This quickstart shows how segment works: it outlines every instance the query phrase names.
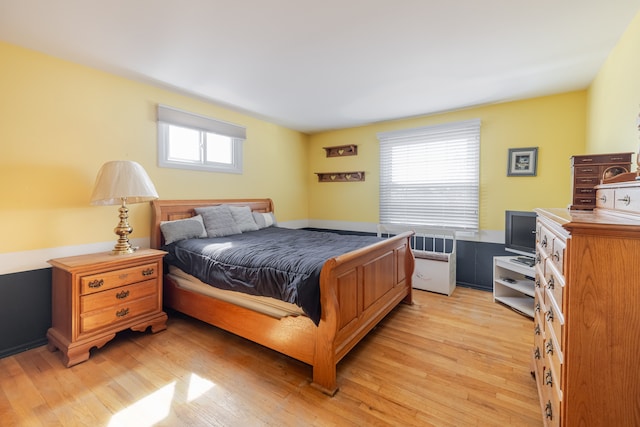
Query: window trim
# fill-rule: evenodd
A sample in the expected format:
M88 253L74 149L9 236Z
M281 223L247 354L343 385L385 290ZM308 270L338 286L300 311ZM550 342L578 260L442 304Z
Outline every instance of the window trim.
M158 136L158 163L160 167L183 169L189 170L243 174L243 143L246 138L246 128L238 125L170 107L165 105L159 104L157 108ZM232 148L232 163L228 164L224 163L208 162L203 158L198 162L184 162L169 159L169 126L177 126L199 131L202 142L204 133L213 133L231 138Z

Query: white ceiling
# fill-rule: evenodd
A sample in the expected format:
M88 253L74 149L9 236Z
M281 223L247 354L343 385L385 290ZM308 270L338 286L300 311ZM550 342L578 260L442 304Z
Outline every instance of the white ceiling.
M314 132L474 106L583 89L588 86L640 7L640 0L320 0L0 0L0 40L134 79L152 83L212 101L303 132Z

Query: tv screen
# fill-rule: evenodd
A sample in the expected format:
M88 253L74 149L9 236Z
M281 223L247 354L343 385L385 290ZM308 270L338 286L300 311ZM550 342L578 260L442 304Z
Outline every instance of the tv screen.
M536 232L536 221L537 213L528 211L506 211L505 232L505 250L527 256L535 256Z

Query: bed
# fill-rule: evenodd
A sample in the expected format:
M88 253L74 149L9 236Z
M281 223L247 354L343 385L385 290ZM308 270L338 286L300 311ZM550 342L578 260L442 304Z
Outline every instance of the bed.
M412 232L406 232L375 243L326 260L320 272L319 279L321 313L317 325L307 316L299 314L274 316L247 306L181 286L178 276L166 270L164 280L164 306L193 317L282 353L312 366L312 386L331 396L338 390L336 367L339 361L400 302L412 304L411 279L414 268L414 258L408 243ZM193 217L197 208L224 204L232 206L248 206L252 212L267 213L275 211L271 199L226 199L222 200L156 200L152 202L151 248L163 249L164 239L160 227L161 221L171 221Z

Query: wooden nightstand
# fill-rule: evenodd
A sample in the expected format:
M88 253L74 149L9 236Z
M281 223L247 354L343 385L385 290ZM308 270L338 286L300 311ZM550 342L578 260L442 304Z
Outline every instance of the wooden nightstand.
M128 255L113 255L109 253L101 253L54 259L47 261L53 266L52 277L52 326L47 333L49 351L62 350L64 364L68 367L88 360L91 347L99 348L115 337L115 333L129 328L136 331L144 331L150 326L153 333L166 329L167 316L162 310L162 259L166 252L157 250L147 249Z

